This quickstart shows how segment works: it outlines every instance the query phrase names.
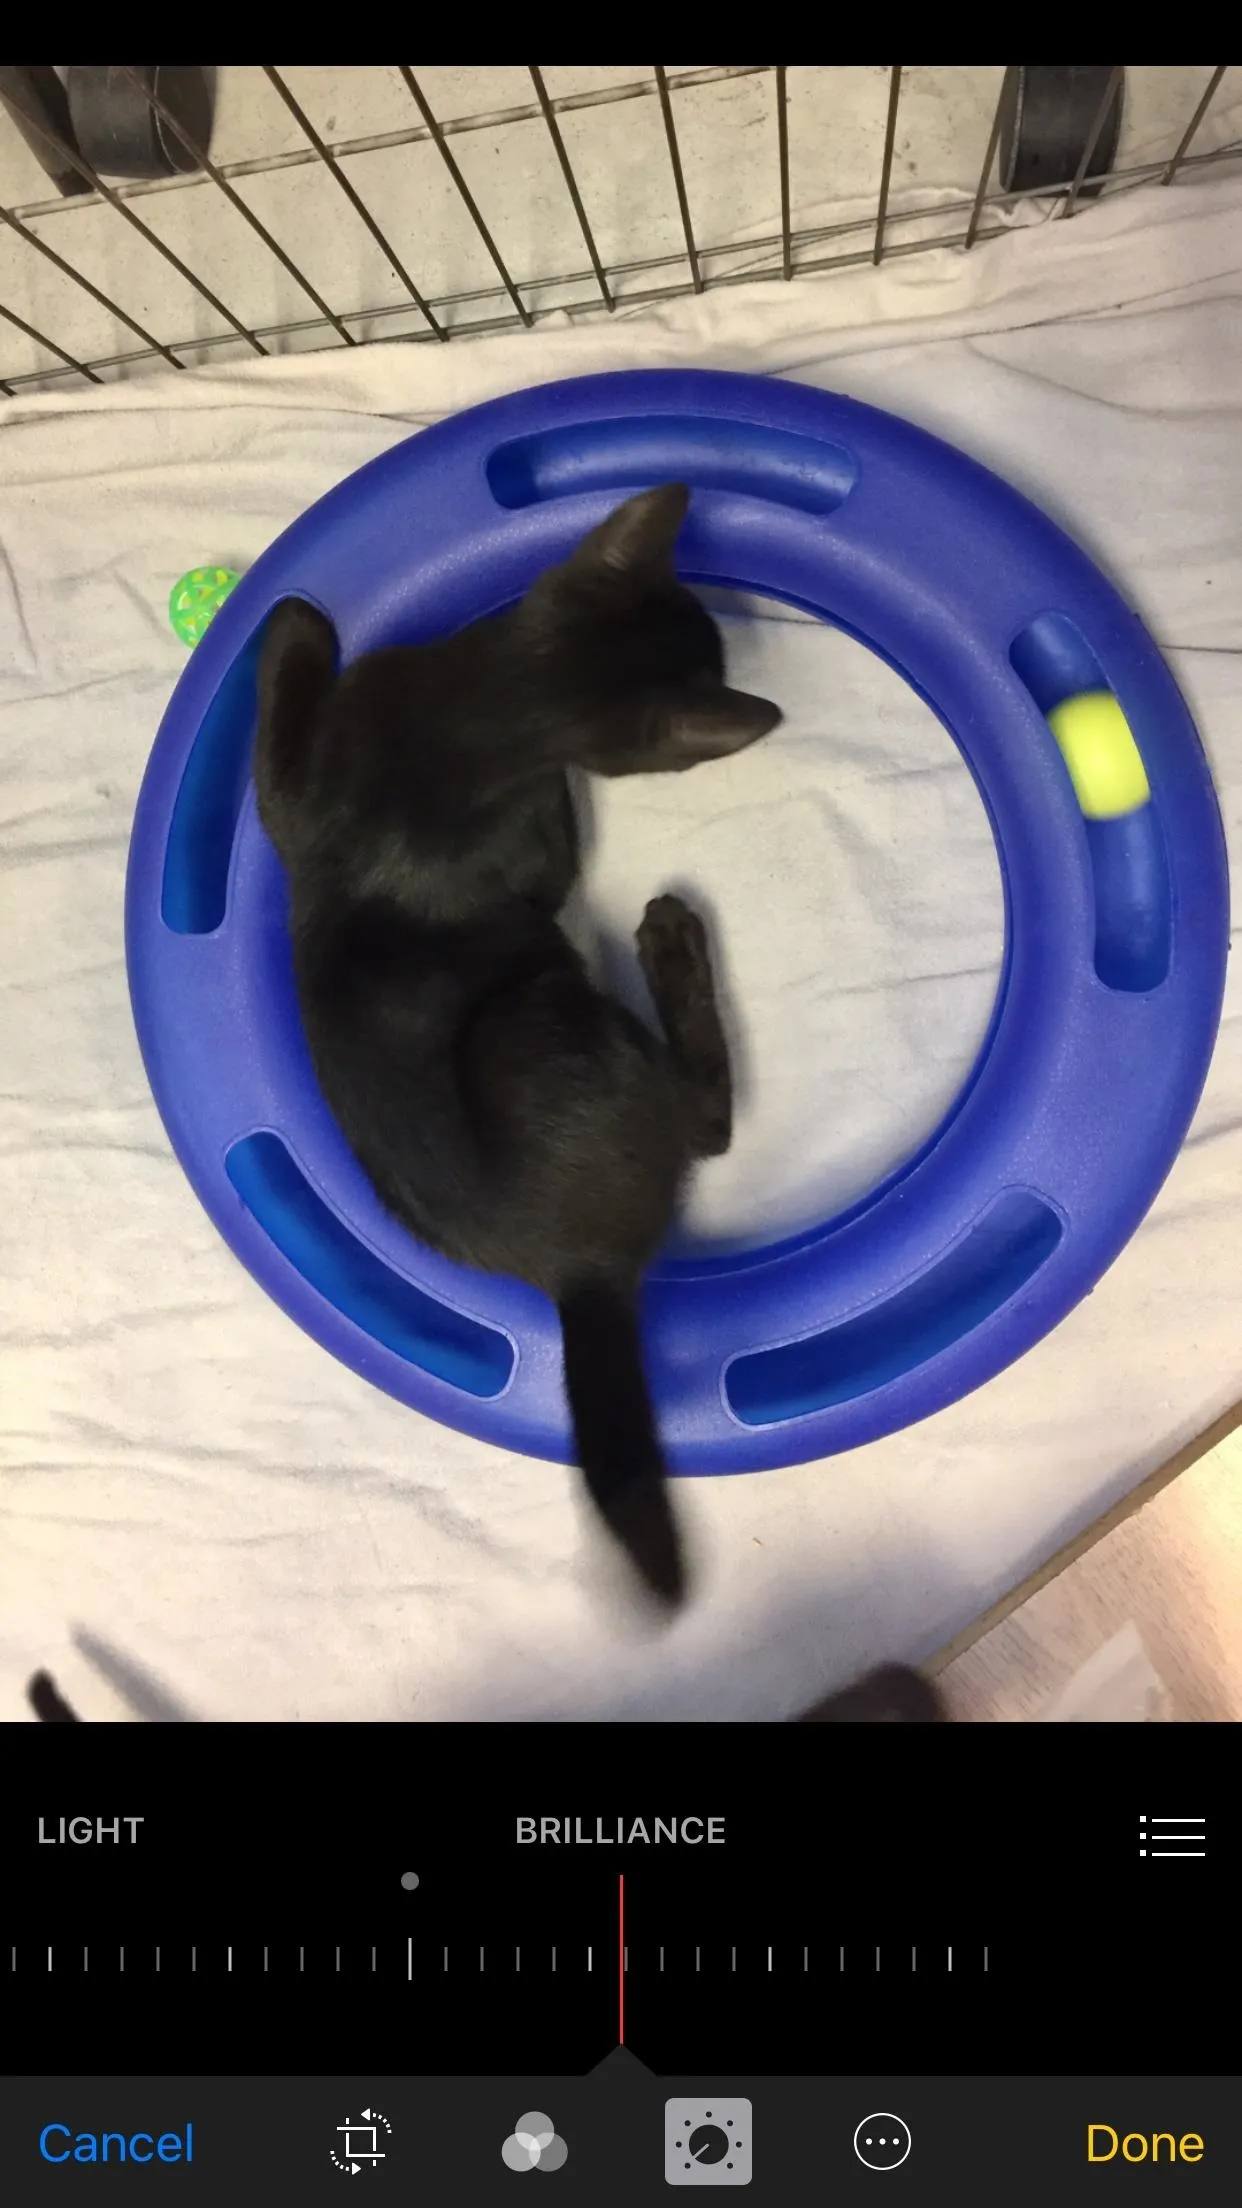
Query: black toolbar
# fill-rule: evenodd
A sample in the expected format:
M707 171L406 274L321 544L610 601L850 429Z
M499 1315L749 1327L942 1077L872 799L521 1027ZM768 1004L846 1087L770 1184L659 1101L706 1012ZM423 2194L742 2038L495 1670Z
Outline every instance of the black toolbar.
M755 2208L871 2204L880 2185L891 2208L927 2208L950 2199L961 2208L1088 2202L1132 2193L1218 2204L1240 2197L1242 2121L1236 2079L1134 2076L953 2077L850 2074L775 2076L727 2071L656 2077L628 2052L615 2051L588 2076L504 2075L425 2079L403 2075L99 2078L24 2076L0 2086L7 2188L23 2205L77 2197L72 2173L90 2170L81 2197L185 2199L232 2204L286 2199L311 2208L322 2201L511 2203L515 2174L555 2178L550 2203L629 2208L677 2190L744 2188Z

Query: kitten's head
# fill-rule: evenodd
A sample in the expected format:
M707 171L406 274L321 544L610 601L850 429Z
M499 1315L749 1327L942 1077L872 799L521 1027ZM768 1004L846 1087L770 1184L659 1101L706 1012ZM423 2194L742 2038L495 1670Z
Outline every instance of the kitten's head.
M627 500L582 542L566 562L542 575L522 604L522 628L537 654L541 678L554 690L556 716L565 721L572 763L605 776L680 770L742 750L779 724L781 711L767 700L731 689L725 681L723 648L717 625L695 595L676 580L673 549L689 504L690 491L682 484L665 484Z

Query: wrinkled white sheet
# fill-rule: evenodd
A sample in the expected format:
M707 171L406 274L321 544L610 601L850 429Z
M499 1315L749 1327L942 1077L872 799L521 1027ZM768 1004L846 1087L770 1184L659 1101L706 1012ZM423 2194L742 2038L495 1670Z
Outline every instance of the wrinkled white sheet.
M730 291L589 325L437 347L395 346L140 381L99 394L11 401L0 421L0 1716L21 1716L25 1675L47 1663L87 1717L782 1717L878 1657L926 1656L1242 1392L1242 1009L1235 970L1213 1072L1186 1150L1142 1231L1091 1299L1018 1367L920 1428L823 1464L680 1488L705 1571L700 1599L670 1633L647 1633L595 1560L569 1472L496 1451L417 1418L332 1361L269 1303L214 1234L173 1160L145 1082L129 1016L122 944L122 889L129 823L152 733L184 659L164 614L171 580L203 559L246 564L313 498L414 426L518 384L612 366L697 363L797 376L891 407L952 438L1030 492L1106 563L1163 644L1201 722L1235 845L1242 789L1242 180L1120 196L1077 221L825 281ZM676 880L711 906L738 1037L744 1107L736 1148L696 1188L686 1231L716 1234L795 1222L863 1187L930 1128L966 1069L986 1022L1001 949L1000 882L982 811L948 737L891 673L847 640L773 611L728 619L736 678L785 702L787 728L746 757L688 778L601 791L588 908L608 939L611 970L648 894Z

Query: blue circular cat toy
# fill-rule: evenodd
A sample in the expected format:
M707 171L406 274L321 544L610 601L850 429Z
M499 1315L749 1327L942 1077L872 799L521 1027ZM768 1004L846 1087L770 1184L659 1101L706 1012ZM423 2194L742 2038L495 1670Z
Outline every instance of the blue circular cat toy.
M992 820L1006 897L1006 955L990 1030L966 1086L927 1145L847 1213L775 1246L657 1266L644 1312L652 1396L674 1470L724 1474L814 1459L888 1434L956 1400L1030 1349L1091 1289L1134 1232L1177 1155L1205 1078L1219 1018L1227 947L1227 880L1221 822L1196 730L1164 661L1138 620L1084 554L1018 493L953 449L893 416L805 386L738 375L658 370L572 380L486 404L407 439L323 498L245 575L196 648L160 728L137 807L127 886L127 954L136 1025L155 1097L179 1159L219 1231L270 1295L325 1348L409 1406L507 1448L571 1462L557 1312L531 1287L461 1269L415 1243L381 1208L319 1096L298 1022L281 869L258 824L249 777L259 633L278 598L301 593L330 615L345 656L439 636L514 600L629 493L666 479L687 480L695 493L678 552L686 580L760 592L810 611L870 646L927 700L959 743Z

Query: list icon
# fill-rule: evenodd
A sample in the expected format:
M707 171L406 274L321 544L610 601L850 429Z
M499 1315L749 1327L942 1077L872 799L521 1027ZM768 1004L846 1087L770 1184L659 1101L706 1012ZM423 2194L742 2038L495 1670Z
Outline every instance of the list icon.
M1206 1820L1205 1816L1175 1817L1140 1814L1138 1821L1138 1850L1140 1858L1150 1860L1206 1857Z

